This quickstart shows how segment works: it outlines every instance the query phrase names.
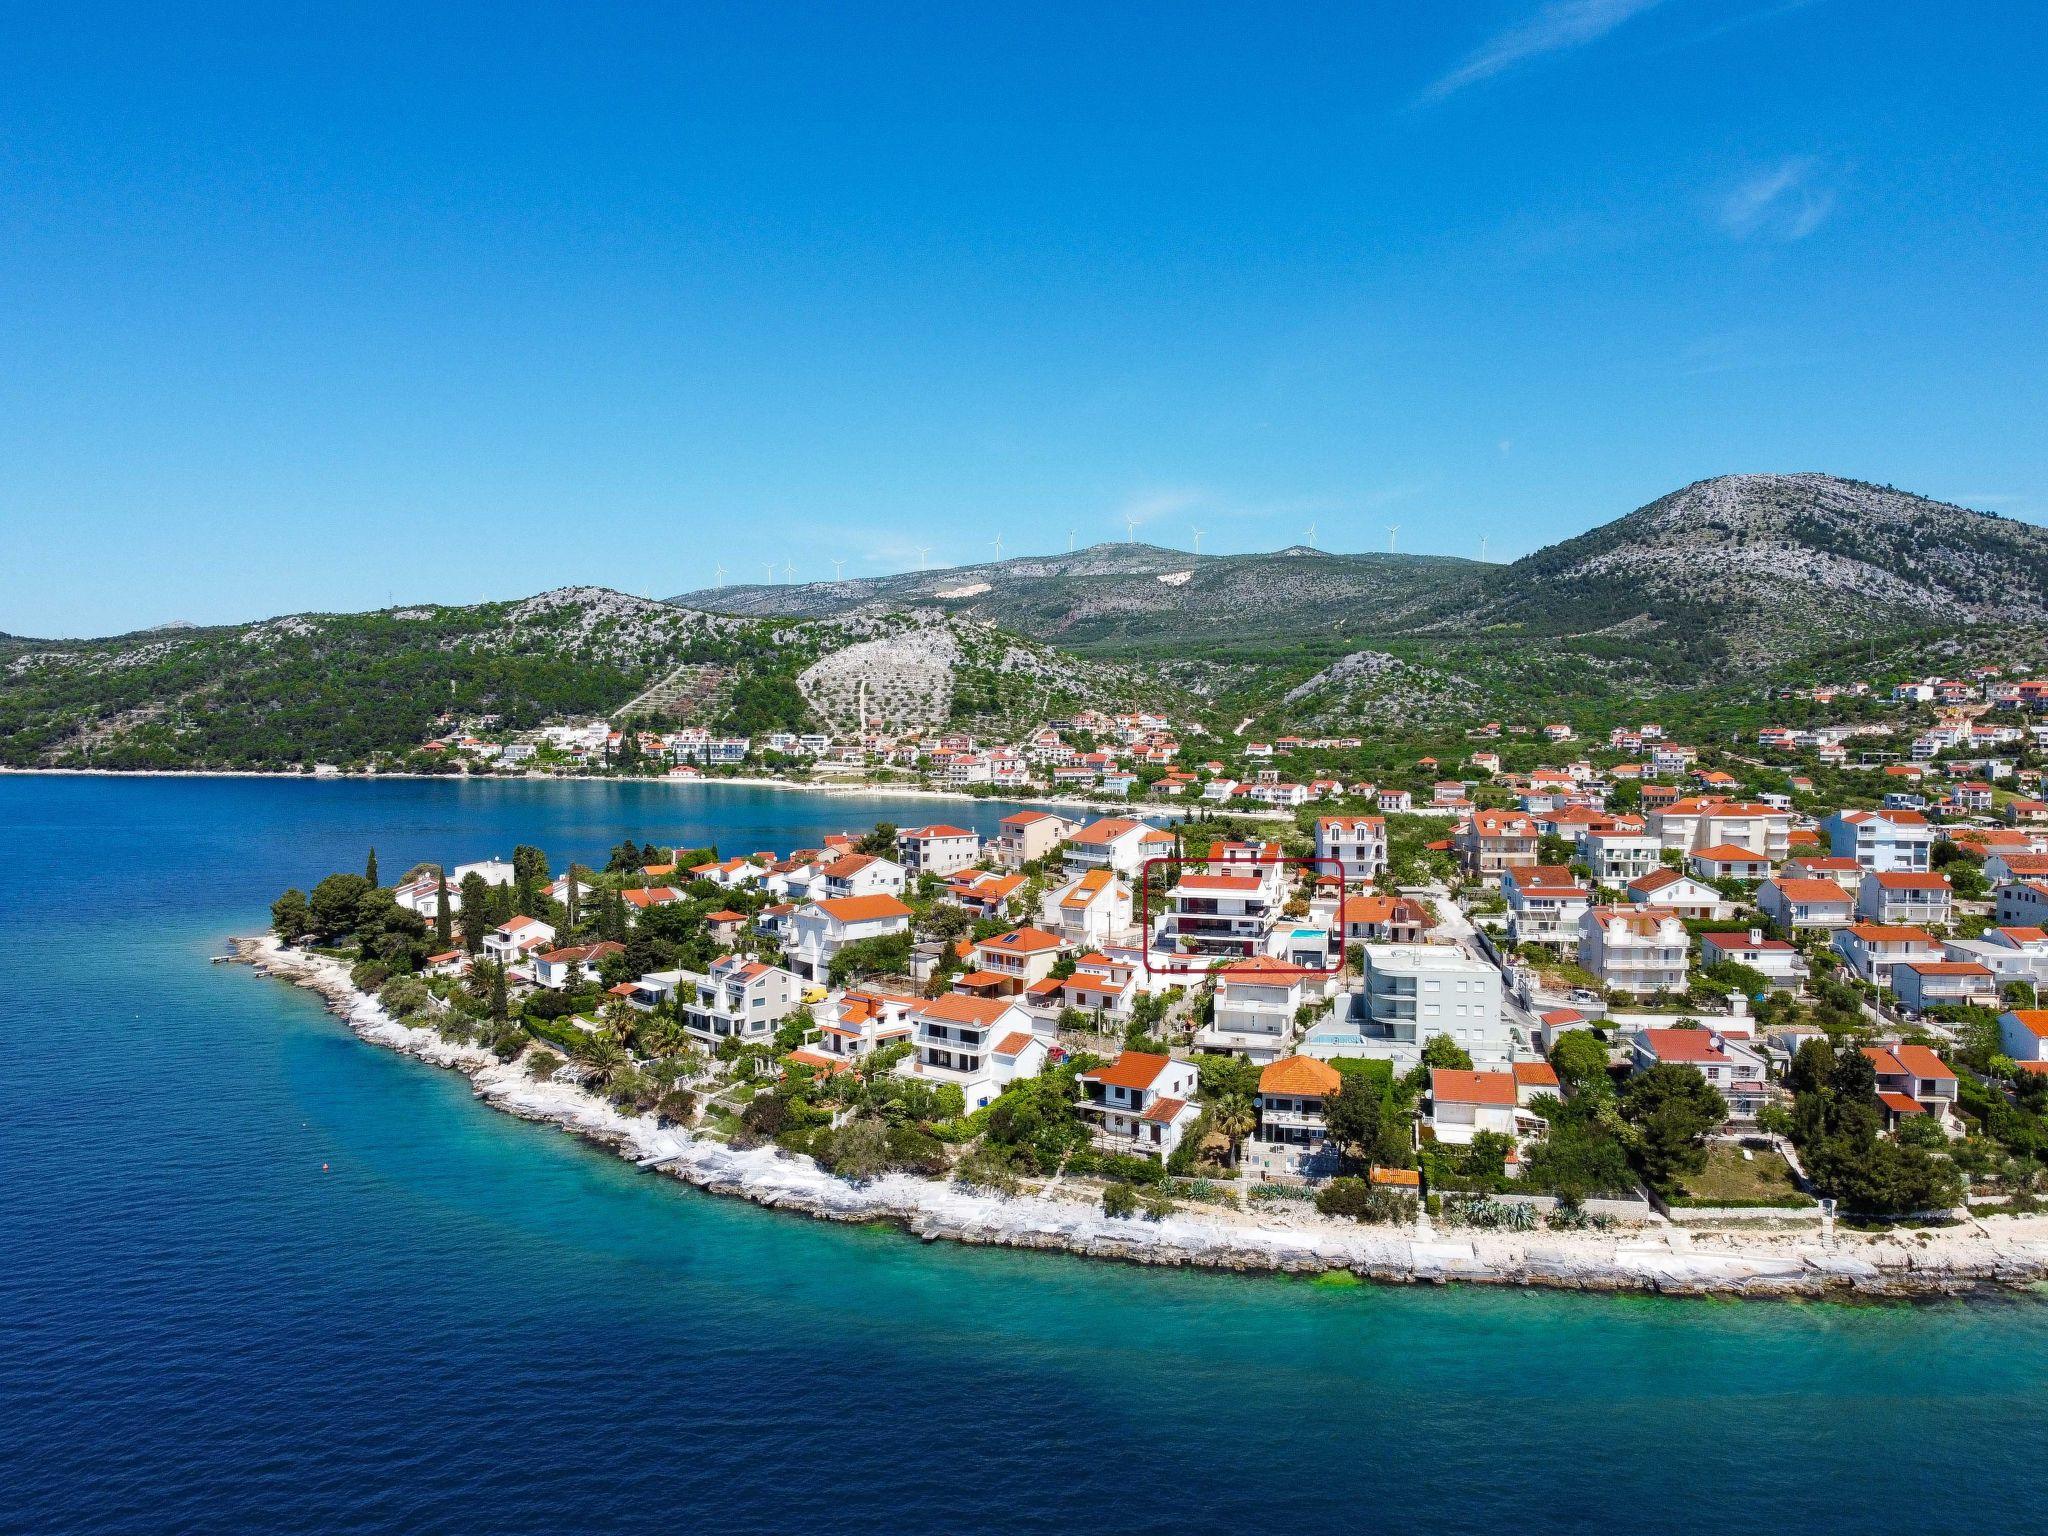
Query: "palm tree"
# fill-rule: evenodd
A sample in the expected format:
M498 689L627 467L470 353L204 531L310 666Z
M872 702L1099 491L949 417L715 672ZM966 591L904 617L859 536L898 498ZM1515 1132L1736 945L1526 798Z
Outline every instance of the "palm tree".
M584 1061L587 1068L586 1081L588 1085L599 1089L608 1088L631 1063L625 1046L613 1035L607 1032L593 1036L584 1052Z
M1232 1166L1236 1166L1242 1141L1256 1125L1256 1118L1250 1098L1241 1092L1229 1091L1219 1095L1212 1104L1212 1125L1216 1131L1224 1136L1229 1144L1229 1153Z

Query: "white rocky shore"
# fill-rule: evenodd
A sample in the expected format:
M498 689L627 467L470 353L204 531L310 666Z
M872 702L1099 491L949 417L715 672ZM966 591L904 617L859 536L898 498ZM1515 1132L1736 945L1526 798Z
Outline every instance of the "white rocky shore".
M290 950L268 937L233 941L234 956L264 973L314 990L365 1040L468 1075L479 1098L520 1118L548 1122L710 1192L739 1196L767 1207L845 1222L890 1221L922 1239L1058 1251L1138 1263L1305 1274L1345 1271L1365 1279L1388 1282L1463 1282L1583 1290L1764 1297L1935 1297L2009 1291L2048 1282L2048 1217L1996 1217L1943 1229L1876 1235L1840 1231L1830 1244L1813 1234L1760 1231L1705 1232L1672 1227L1596 1232L1425 1234L1273 1212L1178 1214L1159 1221L1107 1218L1095 1203L1037 1193L1003 1197L928 1178L896 1174L855 1186L825 1173L810 1160L768 1147L741 1150L627 1114L570 1083L531 1080L521 1066L394 1021L377 1002L354 987L340 962Z

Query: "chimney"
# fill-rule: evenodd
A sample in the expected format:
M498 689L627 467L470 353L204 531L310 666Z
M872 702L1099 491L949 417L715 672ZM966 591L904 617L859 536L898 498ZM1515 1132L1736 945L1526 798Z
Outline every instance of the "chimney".
M1748 930L1747 936L1749 945L1753 948L1760 947L1763 941L1763 930L1753 927Z

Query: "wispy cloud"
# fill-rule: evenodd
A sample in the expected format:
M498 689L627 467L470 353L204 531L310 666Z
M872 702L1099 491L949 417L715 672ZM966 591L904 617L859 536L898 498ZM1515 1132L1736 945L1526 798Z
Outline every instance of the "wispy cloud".
M1819 181L1822 164L1816 156L1791 157L1754 175L1720 197L1715 207L1715 220L1726 233L1737 239L1762 238L1788 242L1801 240L1816 232L1835 210L1837 194Z
M1423 101L1439 101L1470 85L1483 82L1532 59L1585 45L1600 39L1631 18L1657 5L1661 0L1551 0L1525 21L1494 36L1455 68L1431 84L1422 94Z
M1177 515L1189 512L1211 500L1207 492L1193 488L1142 490L1125 497L1115 514L1118 524L1146 526Z

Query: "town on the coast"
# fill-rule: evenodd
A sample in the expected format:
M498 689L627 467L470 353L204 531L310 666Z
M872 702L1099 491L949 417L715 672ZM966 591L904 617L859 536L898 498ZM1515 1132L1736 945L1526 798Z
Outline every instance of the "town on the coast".
M1818 690L1792 703L1812 725L1760 727L1744 740L1676 740L1652 722L1583 735L1564 722L1481 723L1436 749L1359 777L1367 737L1187 735L1161 714L1081 712L999 745L951 734L743 740L591 722L503 742L467 730L426 745L468 771L611 768L651 775L898 768L910 785L1047 800L1004 816L989 837L948 820L854 828L804 848L703 847L650 829L625 838L602 864L559 864L541 847L463 850L447 864L333 873L274 905L279 940L338 960L388 1014L701 1139L781 1149L849 1182L902 1171L998 1194L1051 1192L1136 1221L1202 1208L1305 1223L1402 1222L1518 1230L1728 1222L1973 1221L2033 1211L2048 1146L2048 820L2048 682L1982 664L1958 676Z

